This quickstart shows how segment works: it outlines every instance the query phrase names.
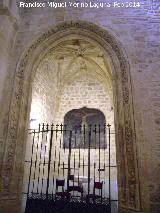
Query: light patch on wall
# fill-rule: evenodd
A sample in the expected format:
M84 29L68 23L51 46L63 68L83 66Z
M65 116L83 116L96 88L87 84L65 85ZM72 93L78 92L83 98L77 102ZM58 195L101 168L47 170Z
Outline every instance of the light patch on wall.
M30 115L30 128L33 129L37 129L39 123L41 123L43 119L42 108L41 109L42 104L40 100L39 99L35 99L37 100L32 101Z

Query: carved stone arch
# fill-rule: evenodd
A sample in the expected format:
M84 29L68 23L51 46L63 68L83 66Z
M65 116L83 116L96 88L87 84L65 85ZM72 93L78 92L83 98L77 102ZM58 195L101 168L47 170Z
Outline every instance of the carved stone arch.
M133 209L131 210L140 211L139 185L138 166L136 152L136 137L133 106L131 82L130 76L129 65L125 52L121 44L107 31L91 23L83 21L71 21L69 22L65 22L50 29L38 37L23 54L16 69L14 88L11 103L9 118L8 130L6 142L6 147L1 178L1 188L3 192L8 192L14 189L17 193L20 192L20 183L22 182L23 164L23 157L25 149L24 143L26 134L26 129L29 107L29 96L31 88L31 84L30 82L32 73L38 61L39 55L44 54L43 52L48 51L50 47L60 39L70 35L82 36L95 42L102 48L106 57L110 56L113 74L113 83L112 81L114 97L115 119L116 137L117 157L118 175L119 197L119 204L120 208ZM21 180L17 181L17 176ZM16 186L15 182L18 182Z

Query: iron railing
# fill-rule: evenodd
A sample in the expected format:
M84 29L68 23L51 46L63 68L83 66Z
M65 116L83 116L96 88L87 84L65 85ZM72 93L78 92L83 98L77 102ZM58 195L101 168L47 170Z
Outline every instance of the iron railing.
M26 213L32 212L36 213L43 212L41 213L58 212L86 212L92 209L92 212L111 212L111 168L117 165L111 165L111 137L115 135L111 131L111 125L98 125L80 126L73 129L67 129L67 125L48 125L41 124L37 130L30 130L27 147L26 162L26 172L25 176L27 184L27 196Z

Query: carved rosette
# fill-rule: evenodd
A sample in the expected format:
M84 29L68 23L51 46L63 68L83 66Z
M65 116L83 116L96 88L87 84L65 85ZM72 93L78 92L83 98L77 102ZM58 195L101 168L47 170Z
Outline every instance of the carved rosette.
M136 151L135 130L133 116L133 107L130 81L129 70L128 66L127 61L122 51L121 47L114 38L105 30L99 27L94 24L82 21L75 22L69 21L71 22L66 22L54 27L43 34L30 46L21 59L16 72L15 78L15 82L11 106L9 121L7 140L6 142L7 146L4 160L4 164L2 172L2 186L1 186L4 191L9 191L10 187L11 178L11 174L13 173L14 164L14 160L16 152L16 144L19 126L19 118L21 109L21 105L24 87L24 83L26 67L33 53L37 48L39 46L53 36L57 33L66 31L72 29L72 33L74 32L73 30L80 29L83 35L83 31L88 31L88 38L90 33L90 32L95 34L97 38L101 39L104 44L104 46L108 44L111 46L119 61L121 74L120 72L122 88L123 106L123 119L124 125L118 131L121 135L121 139L120 143L123 148L116 151L121 155L119 156L120 162L120 172L122 173L121 177L119 181L120 191L120 205L125 208L129 208L135 210L140 210L139 195L139 186L138 171L136 159Z

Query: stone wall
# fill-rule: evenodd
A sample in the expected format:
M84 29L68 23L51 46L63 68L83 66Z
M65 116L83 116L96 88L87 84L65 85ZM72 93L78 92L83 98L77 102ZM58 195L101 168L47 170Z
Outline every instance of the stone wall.
M55 105L56 83L57 82L56 75L57 70L56 65L52 60L50 57L48 60L44 60L38 67L36 71L35 76L32 83L32 95L31 100L32 98L31 104L30 119L31 123L30 124L30 128L37 128L39 123L49 123L54 122L55 112Z
M14 44L14 38L7 15L0 20L1 24L1 32L6 31L0 38L2 44L1 46L2 52L8 52L1 55L1 61L3 70L1 71L2 77L1 91L5 88L4 95L13 89L13 85L3 80L6 78L6 73L8 61L11 67L8 72L12 82L14 78L16 63L18 63L18 57L13 63L8 57L9 50L7 47L9 43L14 49L13 54L21 54L27 46L34 41L36 36L44 32L48 28L63 21L74 20L82 20L92 22L107 30L113 35L115 36L125 49L130 65L130 69L132 84L134 110L135 122L137 134L137 147L141 194L141 198L142 212L147 213L158 213L159 209L159 184L154 180L155 176L159 177L159 155L157 151L159 149L158 145L159 135L159 106L160 102L158 93L159 89L159 83L160 76L159 72L160 44L159 37L160 33L158 28L160 20L159 15L159 1L142 0L142 8L114 9L91 9L87 8L81 9L74 8L62 9L29 9L21 10L22 17L20 27ZM7 118L9 105L11 98L9 95L4 99L5 109L1 110L2 117ZM3 132L0 133L1 142L5 141ZM148 187L152 184L151 189ZM8 35L10 39L7 41ZM7 121L5 121L6 125L7 128ZM3 124L2 129L5 129Z
M2 1L2 4L0 4L0 17L1 15L0 24L0 37L1 51L0 60L1 64L0 75L1 75L0 82L1 87L0 88L0 98L2 97L2 93L5 79L7 75L7 73L8 67L10 62L8 61L12 58L11 53L12 48L14 45L16 33L18 29L18 23L19 19L18 8L13 4L11 5L7 4L7 1Z
M15 2L11 4L7 1L1 0L0 3L0 127L1 125L0 132L0 143L1 147L0 152L0 170L2 164L4 153L5 143L7 131L6 131L8 124L8 115L11 98L11 95L14 78L14 72L9 73L10 66L12 67L11 63L13 62L13 55L15 54L14 49L13 51L16 38L19 22L19 10L16 5Z
M98 109L103 112L106 118L106 122L110 124L113 128L114 130L114 117L113 104L109 95L107 91L106 90L105 86L94 79L90 78L86 76L81 76L83 77L80 77L76 80L70 85L69 85L64 88L62 96L61 95L59 110L56 114L56 121L59 123L63 123L64 117L66 113L73 109L77 109L83 107L94 108Z

